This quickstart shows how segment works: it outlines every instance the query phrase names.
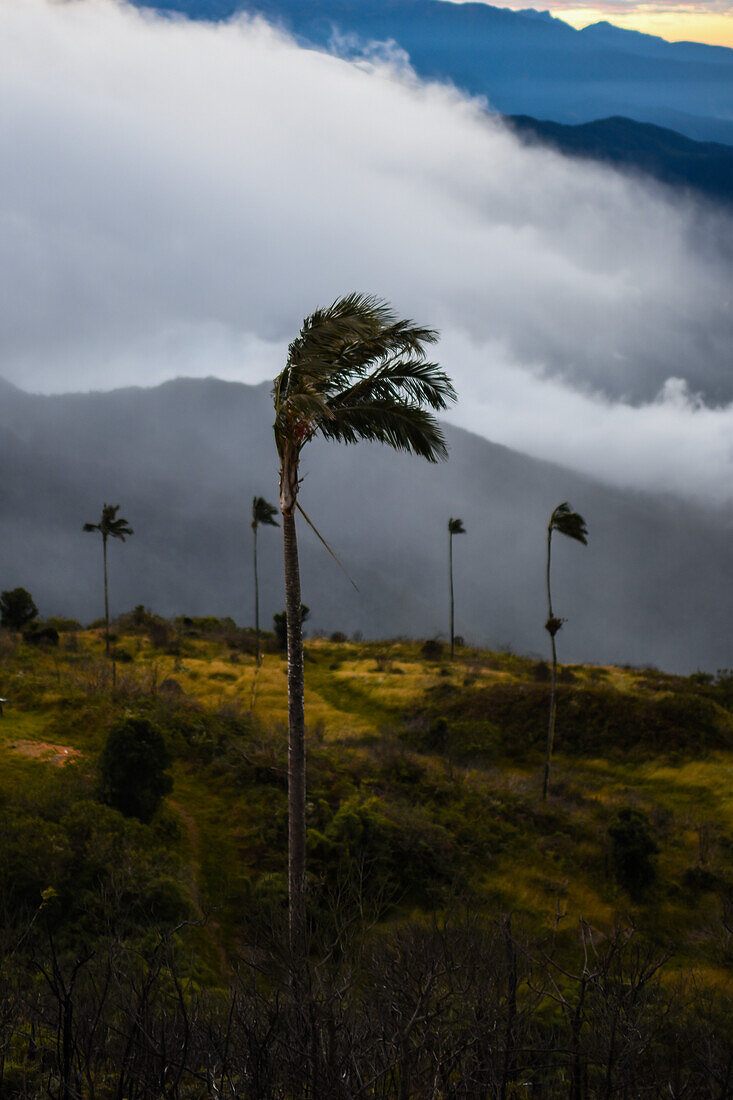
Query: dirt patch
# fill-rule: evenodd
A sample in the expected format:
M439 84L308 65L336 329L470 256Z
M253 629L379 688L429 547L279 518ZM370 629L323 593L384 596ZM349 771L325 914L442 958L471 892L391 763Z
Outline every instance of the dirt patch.
M11 752L30 758L39 759L57 766L62 767L81 755L80 751L71 747L39 741L21 741L12 742L8 747Z

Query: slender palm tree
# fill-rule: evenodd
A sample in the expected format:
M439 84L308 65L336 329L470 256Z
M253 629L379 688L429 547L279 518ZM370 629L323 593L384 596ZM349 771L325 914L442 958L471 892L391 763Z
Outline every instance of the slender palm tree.
M254 496L252 504L252 521L251 526L253 531L254 551L255 612L256 648L256 662L259 667L261 661L259 615L258 565L257 560L257 534L259 525L265 525L280 526L274 517L277 513L277 507L270 504L262 497Z
M555 616L552 605L551 588L551 546L552 534L556 531L587 546L587 527L584 519L579 513L573 512L567 502L563 502L555 508L551 515L547 530L546 583L548 606L548 617L544 627L550 635L552 655L552 672L549 719L543 782L543 800L546 800L549 786L550 767L554 741L556 706L557 659L555 638L565 620Z
M102 535L104 579L105 619L105 646L107 658L110 654L109 614L107 554L107 542L110 537L118 539L124 542L126 538L134 533L126 520L117 516L120 505L111 505L104 503L102 512L99 522L95 524L87 523L83 525L83 531L88 532L98 531Z
M454 593L453 570L453 552L452 541L455 534L465 533L465 528L461 519L451 517L448 522L449 538L449 562L450 584L450 635L451 661L454 656Z
M306 955L305 808L305 731L301 596L295 518L296 507L307 518L298 502L300 458L304 445L316 435L348 445L362 439L378 441L434 462L447 457L447 447L438 421L425 409L442 410L456 397L449 377L434 363L425 361L425 345L437 341L437 332L397 318L387 303L374 297L353 293L305 318L299 335L289 346L286 365L274 382L275 436L280 466L280 506L283 527L287 629L289 730L289 921L291 950L296 966Z

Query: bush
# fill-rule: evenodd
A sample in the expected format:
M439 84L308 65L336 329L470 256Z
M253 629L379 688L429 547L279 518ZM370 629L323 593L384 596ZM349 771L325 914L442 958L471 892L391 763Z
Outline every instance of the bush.
M13 590L6 590L0 593L0 625L15 631L19 631L38 616L38 610L29 592L21 586Z
M364 798L357 794L341 803L323 831L311 828L308 841L312 869L330 886L351 880L367 898L381 896L384 902L407 897L419 903L433 903L457 871L456 857L449 834L418 808L388 803L376 797Z
M611 842L611 856L614 874L620 885L625 888L634 900L639 900L656 877L656 869L652 858L658 853L658 848L652 836L649 820L643 812L628 807L624 807L619 810L609 826L608 831Z
M425 642L421 648L421 654L426 660L437 661L441 659L443 654L443 644L435 639L430 639Z
M114 661L121 664L132 663L134 659L133 655L128 651L123 648L118 646L111 647L111 656Z
M57 647L59 644L59 633L54 627L46 625L42 627L34 623L30 629L23 633L23 640L28 644L35 645L41 647Z
M113 725L100 758L100 773L103 801L130 817L135 817L144 822L150 821L163 798L172 790L173 782L167 772L171 759L160 729L144 717L128 717Z

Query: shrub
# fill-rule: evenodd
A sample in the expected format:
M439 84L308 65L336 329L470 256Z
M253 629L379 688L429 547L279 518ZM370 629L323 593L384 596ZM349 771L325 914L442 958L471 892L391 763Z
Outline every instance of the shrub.
M111 656L114 661L121 664L132 663L134 659L132 654L123 648L114 645L111 650Z
M75 633L82 629L81 623L77 620L69 618L58 617L54 616L46 620L46 626L55 628L60 633Z
M38 610L29 592L21 587L11 590L6 590L0 593L0 625L16 631L20 630L38 616Z
M425 642L421 648L421 655L427 660L436 661L441 659L443 652L443 644L436 639L430 639Z
M54 647L59 645L59 632L53 627L48 625L41 627L34 623L31 628L23 633L23 640L28 644L35 645L41 647Z
M161 730L145 717L127 717L112 727L100 758L100 774L103 800L126 815L147 822L151 820L162 799L173 788L172 778L166 773L171 761Z
M621 807L609 826L608 831L611 843L611 856L614 875L621 886L626 889L633 899L638 900L642 897L646 889L656 878L656 869L652 858L658 853L658 848L652 836L649 820L643 812L627 807Z
M356 795L343 801L323 831L311 829L308 842L313 868L329 886L352 879L366 897L382 896L383 900L408 897L419 902L434 901L457 870L450 837L442 827L433 823L419 808L387 803L376 797L365 798Z

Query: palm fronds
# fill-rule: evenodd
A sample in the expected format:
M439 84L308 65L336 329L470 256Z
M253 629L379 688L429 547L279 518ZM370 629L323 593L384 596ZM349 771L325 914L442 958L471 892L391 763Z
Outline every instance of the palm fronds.
M580 514L572 510L568 502L563 502L555 508L550 518L548 529L549 533L556 531L587 546L587 537L588 533L586 522Z
M298 337L290 344L286 366L274 383L273 392L276 414L275 433L280 455L287 444L298 453L304 444L316 434L348 444L361 439L375 440L435 461L448 456L441 428L427 409L438 411L446 408L457 396L449 378L436 364L425 360L425 346L438 340L436 331L397 317L386 303L376 297L352 293L306 317Z
M98 523L84 523L82 530L88 532L98 531L104 538L113 537L125 542L126 538L134 533L127 520L122 517L116 518L120 505L111 505L104 502L102 513Z
M254 496L252 504L252 525L253 529L260 525L266 525L279 526L279 523L274 518L278 511L277 507L269 504L264 497Z

